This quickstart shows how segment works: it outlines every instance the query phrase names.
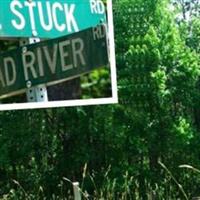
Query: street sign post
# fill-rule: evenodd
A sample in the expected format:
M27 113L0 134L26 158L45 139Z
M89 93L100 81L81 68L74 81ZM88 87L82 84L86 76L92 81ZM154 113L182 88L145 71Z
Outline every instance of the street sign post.
M107 45L107 39L105 27L103 24L96 27L86 29L82 31L54 39L48 40L30 45L27 45L14 50L9 51L0 55L0 98L4 98L10 96L24 92L28 88L42 84L51 85L80 76L82 74L87 73L97 68L108 64Z
M0 38L10 38L15 37L19 38L24 37L52 38L58 37L80 31L87 28L95 26L101 22L105 22L105 8L103 2L100 0L35 0L0 0Z
M48 98L47 89L45 85L45 84L41 85L38 85L34 87L28 88L26 91L27 102L48 102ZM29 44L33 44L41 41L40 40L39 38L23 38L21 39L20 40L20 46L28 45Z

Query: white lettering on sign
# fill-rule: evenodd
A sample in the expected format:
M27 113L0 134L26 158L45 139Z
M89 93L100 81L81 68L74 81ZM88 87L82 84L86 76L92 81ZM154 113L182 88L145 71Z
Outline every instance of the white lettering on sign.
M42 3L40 2L38 2L38 10L40 14L39 16L41 25L44 30L48 31L52 30L53 26L53 22L52 18L51 9L50 2L46 2L46 6L47 12L48 23L46 25L44 17L45 15L43 9Z
M70 64L65 63L67 62L65 61L70 59L65 59L69 57L69 52L67 50L70 48L66 48L70 45L70 41L68 40L64 41L59 43L59 47L61 58L61 65L62 71L66 71L73 68L73 66L70 62Z
M76 8L75 4L60 3L58 2L50 3L50 1L39 1L35 2L35 0L22 2L14 0L10 3L10 9L13 14L16 18L12 19L11 23L14 28L18 30L22 30L27 26L30 24L31 28L32 31L36 31L37 33L38 26L37 28L38 23L40 24L41 28L42 28L46 31L50 31L54 29L55 29L60 32L68 31L70 33L74 31L76 32L80 31L76 20L74 14Z
M15 83L16 79L16 66L13 58L11 57L8 57L4 58L4 63L5 75L6 85L9 86L13 85ZM8 73L11 72L9 69L12 70L12 73Z
M0 80L2 87L5 87L5 83L3 74L1 68L0 71Z
M48 52L48 47L46 46L43 47L44 55L47 61L47 63L52 74L55 74L56 70L56 63L57 59L58 45L56 44L54 44L53 49L53 55L50 55L49 50Z
M7 57L3 58L3 67L0 68L0 82L2 87L8 87L13 85L16 81L17 76L16 69L16 65L14 59L11 57Z
M33 1L27 2L29 1L25 1L24 3L27 8L28 6L30 20L31 24L31 28L32 30L36 30L35 22L34 9L32 8L36 7L36 3Z
M96 14L103 14L105 11L105 7L102 1L100 0L90 0L90 5L91 13Z
M37 78L37 74L34 66L36 59L36 57L34 53L30 51L25 52L27 53L22 54L22 59L24 70L24 72L25 80L29 80L29 75L28 71L29 69L29 73L30 71L31 73L33 77L33 78Z
M78 38L77 39L73 39L72 42L72 48L73 54L74 66L77 67L78 65L78 57L80 61L80 62L82 65L86 65L86 64L83 54L84 47L84 43L82 39Z
M57 2L53 4L52 9L52 14L54 21L54 22L56 29L60 31L61 32L65 30L66 26L66 25L62 23L63 24L59 24L57 15L56 15L58 11L63 11L63 8L61 4Z
M80 38L76 38L69 40L65 40L53 45L53 49L51 46L51 48L47 46L39 47L33 52L29 50L22 54L22 60L24 71L24 76L26 81L27 81L31 79L36 79L44 76L47 69L51 74L55 74L57 72L57 68L59 68L63 72L70 70L79 66L84 66L86 65L86 61L84 55L84 46L85 48L84 41ZM3 84L4 80L2 77L2 82L1 79L1 73L0 75L0 81L1 81ZM46 66L44 69L44 61ZM58 62L60 62L60 65L58 65Z
M39 69L39 73L42 78L44 75L44 71L42 59L42 52L40 48L38 48L37 50L37 54Z
M106 35L106 31L104 26L96 26L98 27L94 27L93 30L93 39L96 40L104 38Z
M70 5L70 7L66 4L64 4L64 8L66 17L66 21L69 33L70 31L71 33L73 28L76 33L77 31L78 33L79 29L77 25L77 23L75 19L73 14L75 9L75 5L74 4Z
M18 82L20 77L22 82L27 81L33 81L42 77L50 76L50 77L54 78L57 74L78 68L82 68L86 66L86 50L84 40L79 37L68 39L55 43L51 44L50 46L46 45L39 46L32 49L27 49L30 47L24 47L20 50L22 50L21 57L16 59L14 53L9 56L2 58L1 62L0 71L0 88L12 87L14 85ZM17 66L22 63L21 71L17 72ZM23 74L23 77L20 76ZM24 77L24 80L21 79Z
M17 7L21 9L23 7L21 3L18 1L12 1L12 4L11 2L10 8L13 13L14 14L19 18L18 20L14 20L14 18L11 22L12 24L16 29L20 30L24 29L25 25L25 19L23 15L17 10Z

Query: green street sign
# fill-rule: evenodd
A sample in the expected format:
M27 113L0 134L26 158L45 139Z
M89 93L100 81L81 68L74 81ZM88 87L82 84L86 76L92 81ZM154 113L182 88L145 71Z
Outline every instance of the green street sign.
M101 22L105 22L105 8L103 2L100 0L19 0L0 0L0 37L30 37L49 38L53 38L58 37L80 31L87 28L95 26Z
M58 38L44 41L30 45L27 45L14 50L9 51L0 55L0 98L4 98L9 96L18 94L24 92L27 88L41 84L52 85L62 81L74 78L97 68L108 64L107 45L107 38L104 24L99 26L87 29L82 31Z

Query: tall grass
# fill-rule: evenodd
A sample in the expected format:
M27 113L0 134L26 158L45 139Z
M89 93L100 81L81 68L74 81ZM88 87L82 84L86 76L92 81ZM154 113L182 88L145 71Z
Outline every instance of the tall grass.
M161 162L158 162L163 170L165 175L162 181L158 183L152 183L145 177L144 182L143 188L146 190L141 193L141 184L139 181L138 176L133 176L127 171L124 172L122 176L116 177L112 177L112 167L110 166L105 170L99 173L91 172L87 169L87 165L86 163L83 169L82 178L80 182L79 190L81 194L83 200L143 200L141 199L150 200L180 200L187 200L191 199L191 195L187 194L186 193L183 187L169 169ZM12 181L16 187L10 189L8 193L1 196L0 200L32 200L39 199L46 200L44 199L61 200L70 200L74 199L72 185L73 187L73 182L65 176L63 178L58 185L58 190L59 190L57 194L53 194L49 197L46 196L44 188L39 185L37 191L26 191L20 183L16 180L12 180ZM189 165L179 165L180 170L184 168L194 171L196 173L200 173L200 170ZM66 188L67 183L70 187ZM98 178L101 177L101 180ZM101 174L101 176L98 175Z

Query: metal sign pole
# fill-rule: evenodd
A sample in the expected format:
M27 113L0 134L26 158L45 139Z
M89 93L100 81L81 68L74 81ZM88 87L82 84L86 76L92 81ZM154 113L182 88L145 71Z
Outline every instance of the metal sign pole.
M75 182L71 183L73 184L74 198L74 200L81 200L81 195L79 186L79 182Z
M48 98L46 86L44 84L33 87L31 87L31 83L29 80L27 83L27 89L26 94L28 103L29 102L48 102ZM35 43L40 42L40 39L38 38L30 38L26 39L20 39L20 46L27 45L27 44L31 44Z

